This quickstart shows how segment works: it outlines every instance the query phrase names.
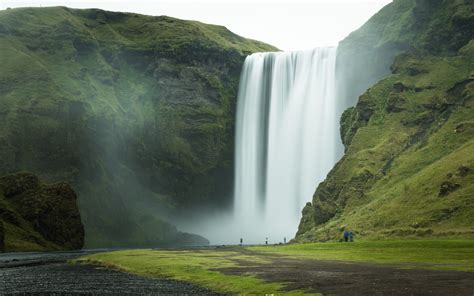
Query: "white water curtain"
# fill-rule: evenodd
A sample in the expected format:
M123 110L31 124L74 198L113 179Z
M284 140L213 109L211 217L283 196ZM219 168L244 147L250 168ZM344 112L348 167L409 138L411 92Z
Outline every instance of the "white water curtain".
M336 48L319 48L308 51L265 53L253 54L246 59L241 76L237 107L236 132L235 183L234 202L235 235L243 237L247 243L262 243L267 236L271 242L279 242L293 237L296 231L304 204L311 199L316 188L335 163L340 143L335 88L335 74Z

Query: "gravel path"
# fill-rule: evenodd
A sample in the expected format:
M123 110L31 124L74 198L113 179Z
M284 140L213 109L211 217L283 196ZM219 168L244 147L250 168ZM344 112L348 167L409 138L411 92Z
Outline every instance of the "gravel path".
M48 253L41 255L41 253L29 254L12 256L11 254L0 255L0 295L13 294L58 295L75 295L79 294L98 295L219 295L206 289L201 288L189 283L165 279L153 279L110 270L90 265L70 265L66 263L66 259L70 259L78 256L78 254L70 253Z

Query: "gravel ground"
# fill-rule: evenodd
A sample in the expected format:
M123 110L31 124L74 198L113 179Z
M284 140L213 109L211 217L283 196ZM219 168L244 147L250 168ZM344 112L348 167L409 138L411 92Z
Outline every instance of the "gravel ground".
M70 265L66 263L67 259L75 258L79 254L71 253L32 253L30 254L10 254L0 255L0 295L7 295L11 294L24 295L67 295L75 295L79 294L98 295L219 295L206 289L201 288L189 283L165 279L153 279L110 270L90 265Z
M396 265L389 265L333 261L326 261L290 258L286 256L256 252L240 248L229 249L246 255L255 256L266 259L272 263L255 264L240 260L236 260L239 266L217 269L219 271L229 275L241 276L250 273L265 281L285 283L283 290L289 291L300 289L310 292L326 295L415 295L419 296L432 295L439 295L474 296L474 271L462 271L415 269L401 269ZM430 268L430 263L425 265Z

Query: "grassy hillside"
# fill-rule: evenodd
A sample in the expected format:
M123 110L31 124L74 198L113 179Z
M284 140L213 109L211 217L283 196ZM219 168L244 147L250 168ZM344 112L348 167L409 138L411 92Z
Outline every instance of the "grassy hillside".
M109 12L94 9L82 10L55 7L51 8L25 8L0 11L0 114L3 123L0 127L0 174L26 170L31 171L50 181L65 180L71 183L78 193L81 212L86 228L86 243L90 246L148 241L146 236L156 234L157 225L168 218L165 213L194 204L226 204L232 180L234 106L241 66L247 54L257 51L276 50L271 46L237 36L223 27L165 17ZM129 233L138 233L133 241Z
M296 241L332 240L339 239L343 229L353 229L357 236L368 238L441 236L446 237L474 237L474 112L474 51L472 38L474 30L474 5L461 1L405 1L399 0L387 6L357 32L349 36L350 42L371 40L373 47L395 41L410 47L391 61L391 73L364 92L359 98L356 106L345 111L341 119L341 137L346 149L345 154L317 189L312 202L305 207L297 235ZM426 5L430 8L422 18L429 26L408 26L421 20L416 13L420 9ZM461 30L452 23L462 15L464 22ZM375 30L384 34L372 35ZM400 32L396 30L397 26L404 29ZM433 41L441 36L445 39ZM368 67L367 73L375 69ZM471 28L467 34L464 28ZM432 36L437 29L439 34ZM402 10L404 17L399 16ZM446 30L452 33L445 35Z
M472 27L474 14L472 2L463 0L394 0L372 17L359 29L353 32L339 44L337 68L341 83L338 89L343 99L353 105L357 102L357 98L369 87L385 76L390 74L390 68L396 55L406 52L442 56L452 56L457 54L458 50L470 41L474 36Z

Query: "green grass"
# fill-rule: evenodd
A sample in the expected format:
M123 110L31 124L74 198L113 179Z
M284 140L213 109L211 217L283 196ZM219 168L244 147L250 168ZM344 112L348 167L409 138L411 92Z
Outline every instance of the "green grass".
M282 291L286 283L267 281L256 277L252 268L244 269L241 274L224 274L225 268L232 268L236 269L250 266L258 268L258 273L271 273L274 267L286 269L284 261L273 261L279 258L301 260L318 260L382 264L395 268L406 269L406 268L444 270L474 271L474 240L404 240L402 241L357 241L353 243L323 243L293 244L278 246L259 246L235 249L234 248L217 250L208 249L200 250L128 250L88 255L72 262L73 264L82 263L91 263L140 275L154 277L163 277L190 282L215 291L233 294L285 294L296 295L301 294L305 291Z
M293 244L281 246L262 246L248 248L254 251L271 253L290 256L300 258L320 260L330 260L377 263L382 264L395 264L402 267L440 269L467 270L474 271L474 240L402 240L398 241L359 241L352 243L319 243Z
M283 286L279 283L266 282L250 274L242 276L232 275L226 275L214 269L237 266L236 259L246 261L256 265L269 262L265 259L257 256L243 255L237 252L204 250L196 251L172 251L150 250L128 250L106 253L102 253L86 256L75 262L85 262L98 264L145 276L158 277L164 277L191 282L200 286L216 291L233 294L256 294L260 295L277 293L280 294L288 294L278 290ZM304 294L300 291L292 291L287 293L294 295Z

